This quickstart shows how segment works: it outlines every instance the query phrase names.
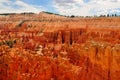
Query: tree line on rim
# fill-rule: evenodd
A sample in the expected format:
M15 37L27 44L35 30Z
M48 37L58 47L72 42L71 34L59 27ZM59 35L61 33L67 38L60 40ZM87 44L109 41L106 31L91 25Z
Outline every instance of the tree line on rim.
M77 16L73 15L69 16L65 15L62 15L55 13L45 11L41 11L48 14L52 14L62 16L71 18L78 17L85 18L98 17L120 17L120 15L118 14L110 14L102 15L96 16L98 15L88 16ZM1 13L0 15L8 16L9 15L14 15L18 13ZM30 14L36 14L33 12L22 12L24 13L19 13L23 15Z

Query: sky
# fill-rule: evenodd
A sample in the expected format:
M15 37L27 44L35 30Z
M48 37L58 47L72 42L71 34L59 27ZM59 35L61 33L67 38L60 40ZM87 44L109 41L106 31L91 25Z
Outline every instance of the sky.
M120 0L0 0L0 13L14 13L31 12L38 13L42 11L52 12L55 13L63 15L68 15L85 16L101 15L112 14L116 14L120 15Z

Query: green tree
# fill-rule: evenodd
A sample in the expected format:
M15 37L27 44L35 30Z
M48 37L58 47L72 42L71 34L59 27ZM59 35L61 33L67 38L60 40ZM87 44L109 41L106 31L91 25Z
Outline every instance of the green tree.
M71 14L71 18L74 18L76 16L72 15Z

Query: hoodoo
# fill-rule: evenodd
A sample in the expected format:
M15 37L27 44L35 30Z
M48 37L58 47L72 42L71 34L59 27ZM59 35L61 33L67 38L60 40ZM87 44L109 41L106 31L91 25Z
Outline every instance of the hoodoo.
M56 14L46 12L42 12L38 14L29 13L19 14L10 14L6 16L0 16L0 80L120 80L120 17L90 17L82 18L78 17L70 18L72 17L67 17Z

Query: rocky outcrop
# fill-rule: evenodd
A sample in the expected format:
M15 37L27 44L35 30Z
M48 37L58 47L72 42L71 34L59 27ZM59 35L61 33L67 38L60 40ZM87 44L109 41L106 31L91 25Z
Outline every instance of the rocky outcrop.
M48 32L44 33L45 37L47 38L49 42L54 42L52 43L56 42L57 44L57 42L69 44L77 43L81 44L79 43L85 43L85 42L90 40L99 41L103 41L111 43L115 43L113 44L118 43L120 43L119 34L120 34L118 31L116 34L116 30L112 29L114 30L107 30L109 31L103 30L101 33L101 30L96 30L98 31L94 30L90 30L89 32L89 29L83 28L79 29L75 29L67 30L61 30L53 32Z
M39 14L21 14L9 15L5 17L0 18L0 74L0 80L55 80L120 80L120 26L120 19L119 17L115 17L111 18L111 17L88 18L70 18L59 16L59 15L43 13L43 12ZM25 21L26 22L22 22L20 21ZM26 17L25 19L23 18Z
M86 80L118 80L120 79L119 74L120 76L120 67L119 69L120 65L119 66L120 62L119 63L120 56L120 51L118 50L120 47L120 46L116 45L114 46L107 44L94 42L89 44L86 47L85 54L83 54L86 58L85 65L86 69L83 69L83 72L87 72L85 74L87 75L86 79L84 76L83 80L85 79ZM82 73L81 75L83 75Z

